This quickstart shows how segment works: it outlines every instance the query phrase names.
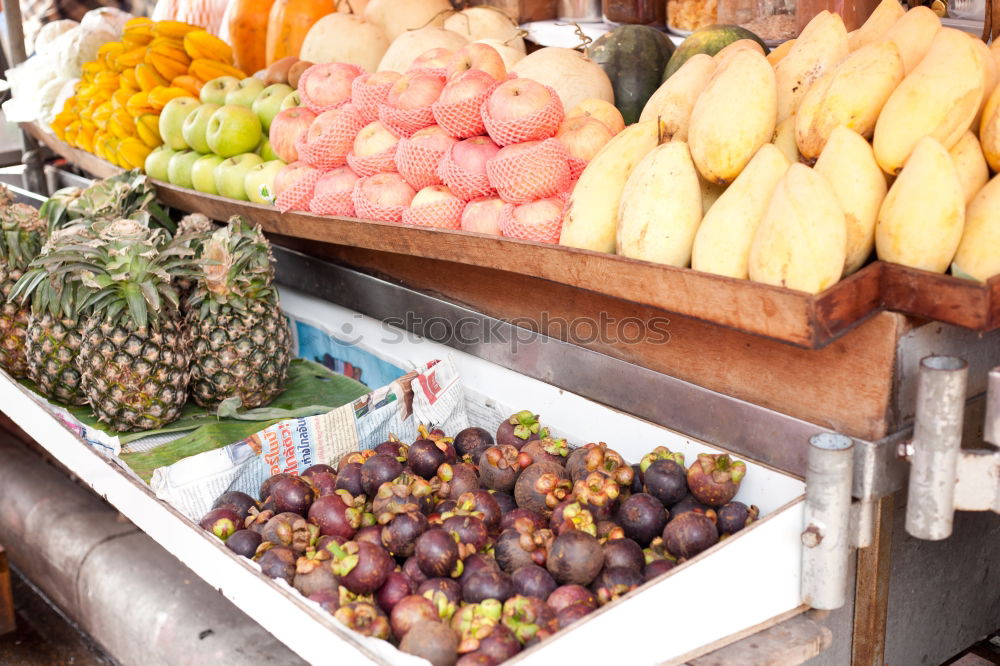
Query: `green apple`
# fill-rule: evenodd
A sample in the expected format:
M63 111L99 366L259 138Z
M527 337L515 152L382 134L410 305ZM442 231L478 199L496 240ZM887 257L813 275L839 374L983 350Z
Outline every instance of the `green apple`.
M219 105L224 105L227 94L239 86L240 80L232 76L221 76L206 82L201 89L200 94L200 100L204 103L213 103Z
M163 181L168 181L168 163L177 152L164 145L162 145L150 152L145 161L144 166L145 171L149 177L155 179Z
M191 178L194 190L210 194L219 194L215 183L214 168L224 161L223 157L212 154L208 155L203 155L195 161L191 168Z
M282 102L279 111L300 106L301 104L301 99L298 91L294 91L293 93L285 97Z
M192 166L203 155L193 151L177 152L169 161L167 170L168 180L171 184L186 188L192 188Z
M285 165L283 161L276 159L256 164L246 175L244 182L244 189L249 200L254 203L270 205L274 203L274 181L277 174Z
M206 134L208 146L212 152L226 158L253 151L260 144L262 137L262 130L259 118L249 107L237 105L225 105L216 110L211 116Z
M256 154L247 152L225 160L215 167L214 172L216 188L221 196L241 200L249 200L244 185L246 176L254 166L260 164L264 161Z
M275 83L265 88L254 100L251 108L258 115L265 131L269 129L271 122L274 117L281 109L281 105L285 97L295 92L290 86L280 83Z
M181 96L170 100L162 109L159 118L159 131L165 145L171 149L181 151L189 148L184 138L182 130L184 122L188 116L201 104L195 97Z
M206 136L206 132L210 118L221 106L211 103L203 103L187 116L182 127L182 135L189 147L202 154L210 152Z
M270 143L269 138L265 137L255 152L262 157L265 162L281 159L274 151Z
M265 84L259 79L252 77L242 79L236 88L228 92L225 99L225 105L239 105L247 107L251 107L255 99L265 88Z

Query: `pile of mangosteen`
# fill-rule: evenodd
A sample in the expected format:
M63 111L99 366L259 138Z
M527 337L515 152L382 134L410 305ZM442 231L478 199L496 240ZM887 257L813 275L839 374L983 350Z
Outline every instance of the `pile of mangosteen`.
M221 495L200 522L235 553L257 561L265 575L286 581L356 632L397 642L400 649L440 665L496 665L696 555L756 520L758 508L733 501L747 467L725 454L702 454L686 469L683 455L659 446L632 465L603 442L571 450L565 440L551 437L532 412L520 411L501 423L494 438L485 428L469 427L450 439L443 431L420 428L420 438L408 445L392 437L371 450L345 455L336 466L314 465L298 476L278 473L261 484L258 500L235 490Z

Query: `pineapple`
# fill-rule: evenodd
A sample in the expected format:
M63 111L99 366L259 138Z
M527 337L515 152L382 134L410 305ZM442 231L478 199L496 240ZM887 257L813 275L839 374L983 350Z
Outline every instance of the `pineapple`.
M203 243L196 270L198 282L187 304L187 318L193 356L191 389L194 400L201 406L215 406L229 398L238 397L245 408L253 408L269 403L284 389L290 354L290 334L287 323L279 308L276 291L272 285L274 274L270 246L259 227L252 228L236 215Z
M6 188L0 188L0 367L16 378L27 377L27 362L25 353L29 308L10 300L15 283L21 278L29 263L40 251L45 235L45 224L35 209L25 204L12 203L12 198Z
M177 419L185 403L188 389L190 356L173 280L188 267L190 250L176 244L168 244L164 230L150 230L144 223L123 219L110 222L94 222L92 239L83 234L76 241L61 243L49 256L49 260L60 265L51 274L70 282L78 282L89 292L77 306L82 311L89 311L82 330L82 341L77 359L83 392L98 419L120 432L158 428Z
M183 217L178 224L175 242L190 248L196 256L200 255L202 246L216 229L215 224L205 215L198 213L193 213ZM187 313L187 303L193 291L195 283L194 276L185 275L178 278L175 283L179 294L182 312Z
M70 187L55 192L41 207L41 214L48 220L50 229L57 229L77 221L95 222L100 221L108 222L123 218L137 220L168 229L171 233L176 229L174 224L155 200L155 191L148 179L140 170L132 170L95 182L85 189Z

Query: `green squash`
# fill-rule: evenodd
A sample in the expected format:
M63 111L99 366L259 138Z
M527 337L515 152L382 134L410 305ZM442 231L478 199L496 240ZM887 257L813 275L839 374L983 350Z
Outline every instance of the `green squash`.
M703 53L713 56L729 44L742 39L751 39L757 42L763 49L765 54L770 53L769 49L762 39L750 31L737 25L710 25L697 30L690 35L677 47L663 71L662 80L664 82L692 56L699 53Z
M666 34L654 28L640 25L623 25L603 35L587 48L587 54L592 60L602 67L612 83L616 108L622 113L626 125L636 123L647 101L661 83L660 74L670 59L675 47Z

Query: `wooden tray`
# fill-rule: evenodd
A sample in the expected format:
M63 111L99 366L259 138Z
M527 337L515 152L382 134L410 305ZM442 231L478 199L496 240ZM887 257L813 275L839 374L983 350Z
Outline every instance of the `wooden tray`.
M948 275L933 273L896 264L884 263L882 271L882 308L959 326L977 331L986 332L1000 328L1000 275L993 277L985 283L981 283Z
M200 212L220 221L238 213L260 224L265 231L315 241L454 262L545 279L807 348L821 348L879 309L882 265L873 264L817 295L606 254L468 232L428 229L384 222L319 216L305 213L281 213L274 207L245 203L155 181L160 201L183 211ZM93 155L74 149L30 123L23 128L59 155L96 176L105 177L121 170Z

